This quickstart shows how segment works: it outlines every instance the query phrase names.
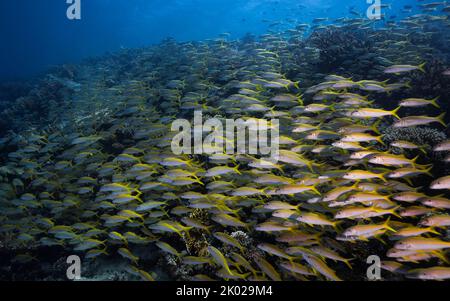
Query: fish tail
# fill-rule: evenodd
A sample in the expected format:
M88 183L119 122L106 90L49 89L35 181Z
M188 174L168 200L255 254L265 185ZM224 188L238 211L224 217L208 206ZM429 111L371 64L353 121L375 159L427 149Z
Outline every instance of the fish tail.
M398 119L402 119L398 116L397 112L403 107L400 106L398 107L394 110L392 111L392 115Z
M304 104L303 99L304 94L298 93L297 95L296 93L297 99L300 105L303 105Z
M402 219L402 218L396 211L402 207L400 206L396 206L398 207L395 207L387 211L396 217L400 219Z
M377 143L378 142L385 146L386 145L382 138L383 138L383 135L382 135L376 138Z
M262 189L260 190L262 191L260 191L262 195L266 197L270 197L269 193L268 195L266 191L273 189L271 187L267 187Z
M337 103L331 103L333 104L329 105L329 109L334 112L335 111L336 111L335 105L336 107Z
M426 155L427 153L426 149L424 148L426 147L419 147L419 149L422 153Z
M440 105L436 102L438 101L440 97L439 96L435 98L433 99L432 99L430 103L437 108L440 108Z
M189 231L187 230L188 231L184 231L188 239L192 239L191 238ZM180 233L177 233L179 234L182 239L183 237L184 236ZM181 255L180 253L178 257L182 256Z
M237 173L237 174L242 175L242 174L239 170L240 165L238 165L232 169Z
M418 66L418 68L421 72L426 73L425 69L424 68L426 64L426 62L423 63Z
M390 220L390 216L386 221L383 226L384 226L384 228L395 233L396 232L397 232L396 230L389 226Z
M359 183L357 182L355 182L352 186L348 187L352 190L350 191L355 190L359 190Z
M429 233L440 235L440 233L433 228L435 227L429 227L428 230Z
M413 183L411 179L409 178L402 178L411 186L413 186Z
M211 230L210 229L214 226L207 226L203 229L209 234L211 234Z
M352 265L350 264L350 260L352 259L348 259L343 261L350 269L353 269Z
M433 168L433 166L431 166L423 172L425 173L425 174L431 177L433 177L433 173L432 175L431 171Z
M274 106L270 108L270 111L273 115L275 112L276 106Z
M444 118L446 114L445 112L441 114L436 118L438 122L444 126L445 127L447 127L447 123L446 125Z
M381 237L381 235L377 235L376 237L375 235L375 239L376 239L382 243L382 244L386 245L386 243Z
M311 186L310 189L315 193L318 195L322 195L321 194L317 189L315 186Z
M382 119L377 120L371 127L371 130L377 134L380 135L380 130L379 132L378 128L382 121Z
M336 231L340 232L342 231L342 227L341 229L340 224L344 221L336 221L335 223L334 221L332 225L333 227Z
M240 274L236 273L235 276L239 277L241 279L245 279L253 273L249 272L248 273L242 274Z
M161 210L164 214L164 215L170 218L170 216L168 212L169 211L167 211L163 209Z
M436 257L437 257L446 263L448 263L448 260L444 254L440 251L439 251L435 250L437 251L432 251L432 254L436 255Z
M284 171L281 165L274 165L274 166L277 170L281 172L281 174L284 174Z
M190 167L193 167L194 159L191 159L186 161L186 165Z
M420 156L418 154L416 157L412 159L412 162L415 166L416 164L416 162Z

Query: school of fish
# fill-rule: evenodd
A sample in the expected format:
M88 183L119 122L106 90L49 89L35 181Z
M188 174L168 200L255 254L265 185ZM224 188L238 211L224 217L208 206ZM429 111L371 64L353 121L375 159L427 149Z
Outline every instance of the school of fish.
M450 174L442 174L441 170L450 171L450 139L445 139L434 145L419 145L407 140L385 141L385 128L431 127L443 132L447 131L446 98L395 97L411 90L409 79L412 74L427 74L426 45L412 42L430 37L423 25L431 21L450 28L448 3L430 3L422 6L423 14L375 27L376 22L361 18L342 18L329 25L318 19L315 25L297 24L291 29L271 32L251 41L230 41L226 34L215 40L179 44L171 40L133 53L135 60L120 81L108 81L108 61L100 61L77 80L82 84L70 108L60 114L65 118L64 125L26 131L1 140L1 144L16 143L19 147L6 153L0 171L0 241L8 241L17 248L10 261L24 266L40 261L39 248L59 248L61 254L78 254L83 259L120 258L128 264L127 272L143 280L161 280L160 276L139 254L150 251L160 258L170 257L179 265L190 266L189 280L245 280L252 281L365 279L366 255L379 255L384 275L398 279L449 280ZM278 162L262 164L259 155L228 154L221 149L210 155L174 155L170 146L175 133L171 129L172 122L180 117L192 120L195 110L209 117L263 121L277 118L280 122L280 148ZM316 82L303 69L304 63L317 55L313 49L303 48L300 58L293 55L293 48L300 47L308 31L325 31L335 28L357 30L376 39L380 34L390 34L392 40L379 40L376 45L385 68L370 71L374 77L362 79L347 73L314 75ZM428 161L431 156L439 156L438 167ZM287 72L287 66L297 66L297 72ZM439 9L443 15L426 14ZM355 67L365 69L363 59ZM379 98L385 99L388 106L381 106Z

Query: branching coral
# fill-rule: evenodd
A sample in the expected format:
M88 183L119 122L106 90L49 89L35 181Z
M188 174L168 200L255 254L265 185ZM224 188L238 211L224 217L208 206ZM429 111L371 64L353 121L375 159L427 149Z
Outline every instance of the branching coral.
M440 162L444 159L444 154L440 153L432 152L433 147L447 138L446 134L434 128L428 127L421 127L399 128L389 127L384 130L384 135L383 139L387 145L395 141L402 140L408 141L413 143L417 145L426 150L426 156L432 161L436 163ZM398 154L404 152L409 152L408 150L404 150L397 148L393 147L391 151ZM419 154L415 152L412 156Z
M416 145L423 146L427 145L432 147L446 139L446 134L434 128L428 127L417 127L401 128L389 127L385 129L383 139L387 145L394 141L400 140L404 140L415 143Z
M203 256L207 254L207 247L210 245L205 236L205 231L198 229L192 230L189 236L185 234L183 238L186 245L186 249L191 255L198 256ZM188 216L191 218L199 221L204 224L209 223L209 215L207 211L202 209L196 209Z
M70 94L71 89L55 79L48 78L27 94L9 102L5 102L0 108L0 135L4 135L8 130L20 131L34 127L42 128L57 121L58 114L54 108L61 108L61 106L67 99Z
M432 58L426 62L425 68L425 72L416 72L411 75L411 90L409 91L412 95L425 97L430 98L440 97L439 103L442 107L442 109L448 111L449 107L449 102L447 98L450 96L450 77L443 76L442 74L446 69L445 63L438 58Z
M330 72L334 71L338 68L345 68L348 70L357 65L357 60L365 58L368 54L373 53L371 40L367 38L367 35L354 30L350 30L342 28L333 28L324 30L316 31L312 34L308 41L311 44L320 50L320 61L319 65L323 72ZM373 66L365 66L368 71Z

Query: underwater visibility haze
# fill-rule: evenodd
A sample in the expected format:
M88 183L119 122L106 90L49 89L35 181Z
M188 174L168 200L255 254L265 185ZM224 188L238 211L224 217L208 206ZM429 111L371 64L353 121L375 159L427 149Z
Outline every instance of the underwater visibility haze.
M148 0L77 0L1 1L0 6L0 272L0 281L24 280L189 281L229 280L244 281L374 281L450 280L450 140L449 136L450 58L450 3L427 0L378 1L286 0ZM67 262L72 262L82 268L71 279ZM380 261L380 270L370 277L371 262Z

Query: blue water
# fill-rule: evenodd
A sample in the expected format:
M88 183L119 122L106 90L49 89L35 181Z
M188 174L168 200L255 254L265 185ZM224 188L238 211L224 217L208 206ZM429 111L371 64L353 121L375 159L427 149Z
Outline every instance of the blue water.
M95 56L125 48L139 47L154 44L169 36L181 41L216 38L220 33L227 32L234 38L243 37L246 33L259 34L266 32L270 23L262 20L276 21L296 18L301 23L310 23L312 19L319 17L336 18L350 16L349 10L353 5L355 10L364 14L368 6L365 0L210 0L81 0L82 20L69 21L66 16L67 7L66 0L0 0L0 80L8 80L35 76L53 65L67 63L76 63L85 58ZM415 0L396 0L392 7L382 12L388 16L405 16L400 11L404 4L416 5L422 3ZM387 4L395 1L391 0L381 2Z

